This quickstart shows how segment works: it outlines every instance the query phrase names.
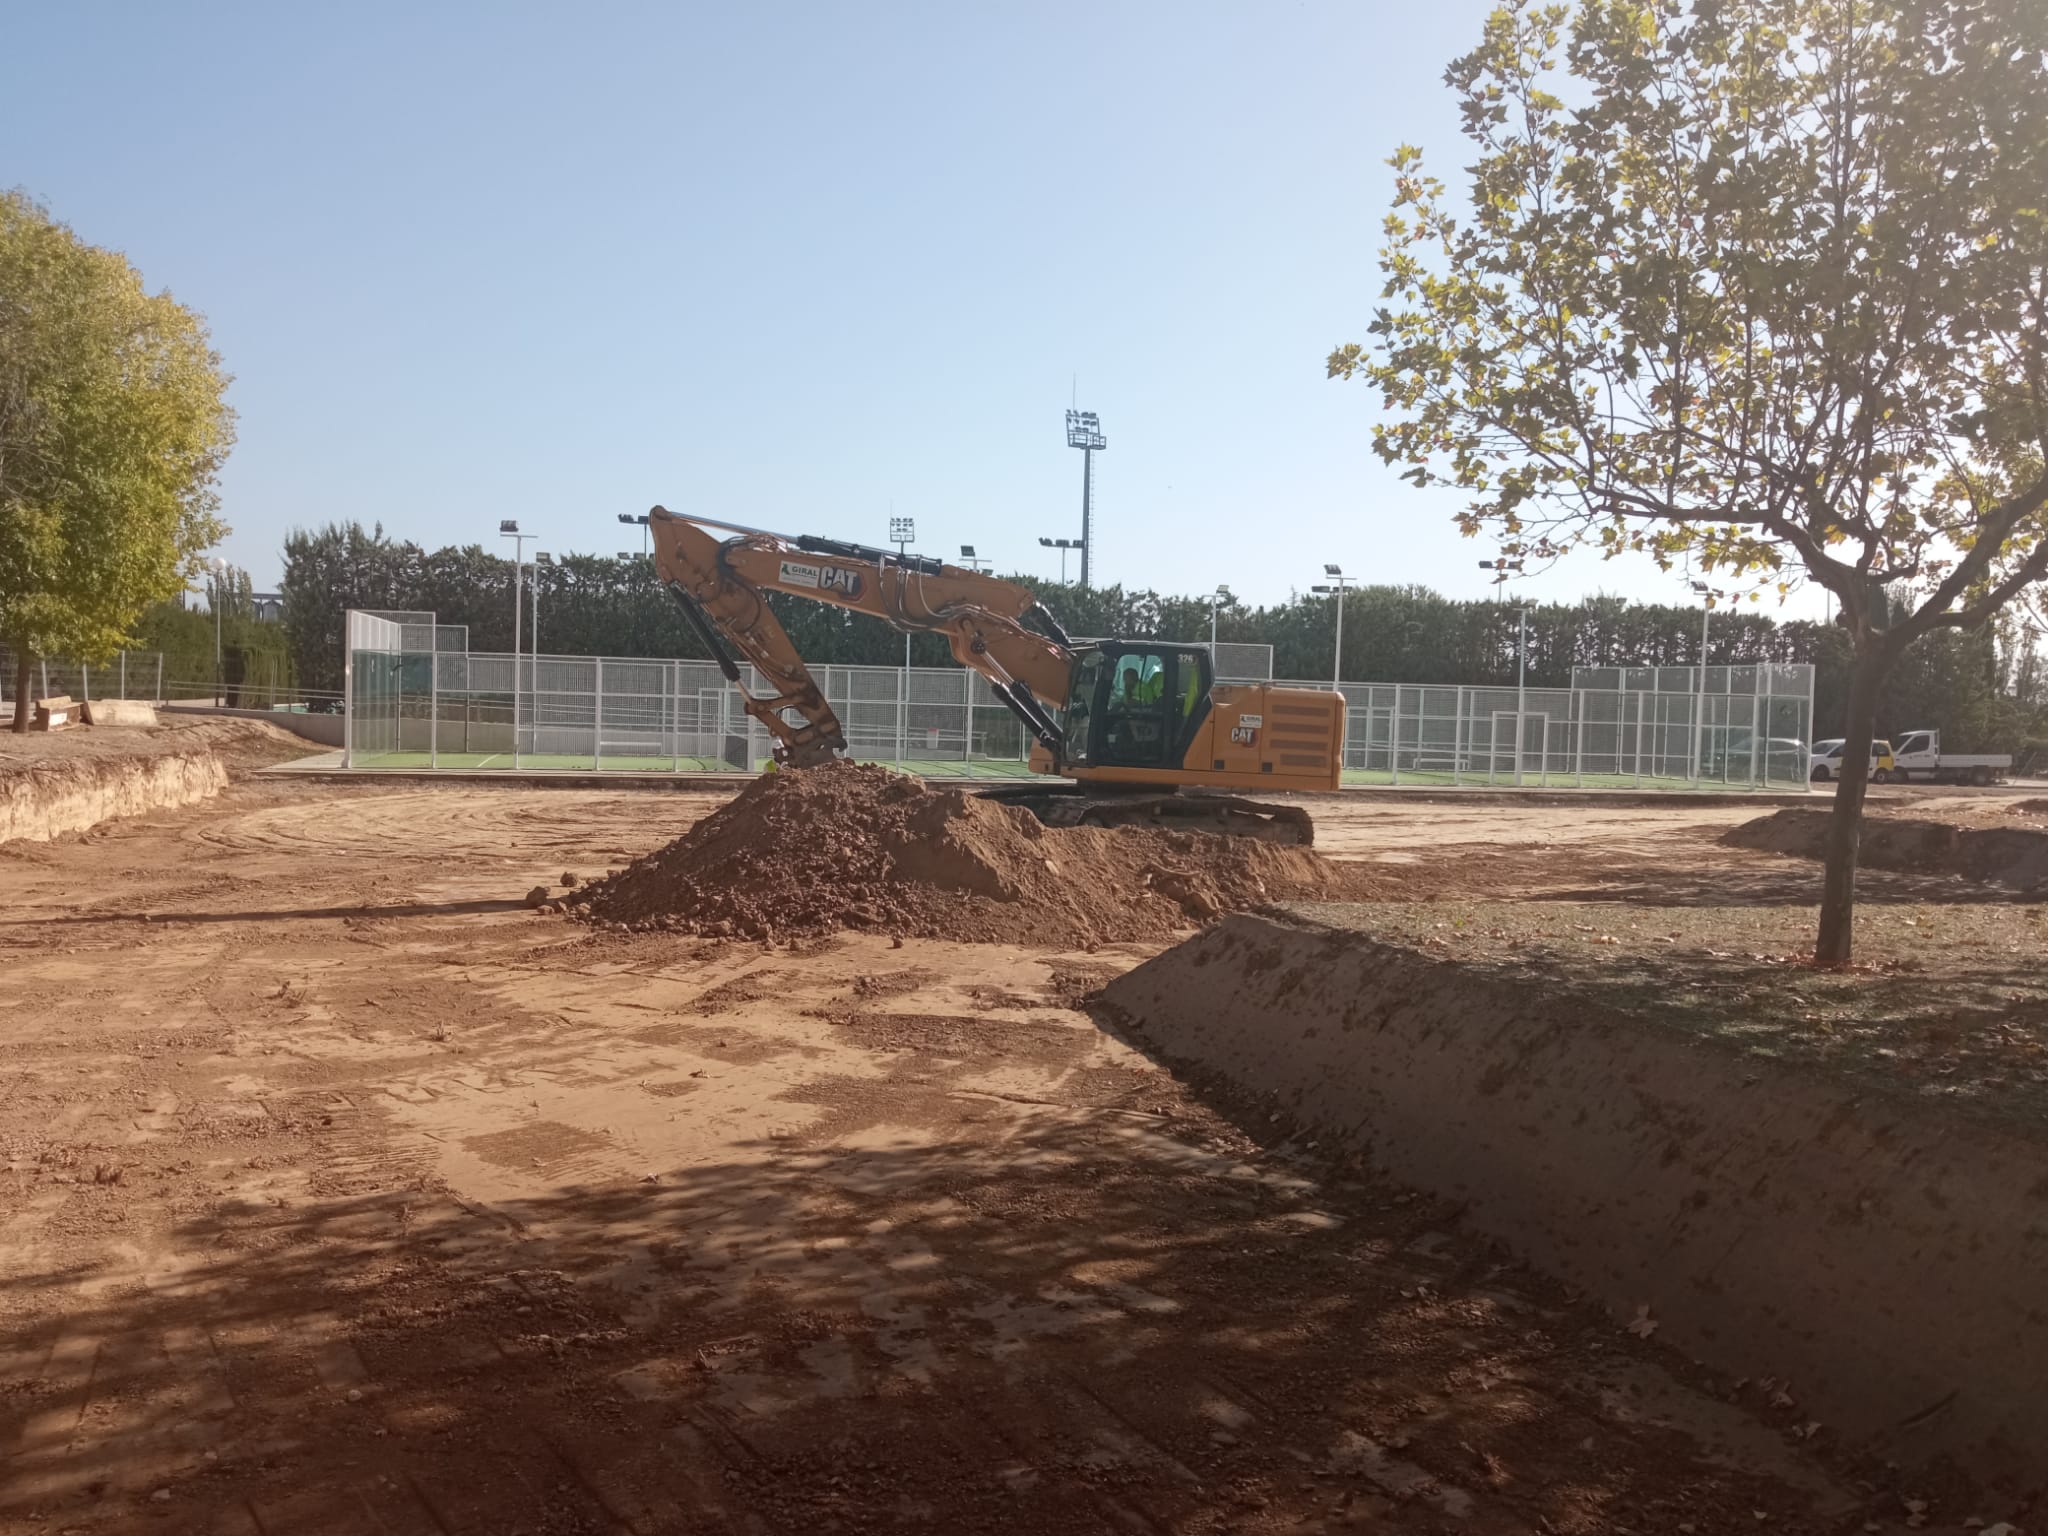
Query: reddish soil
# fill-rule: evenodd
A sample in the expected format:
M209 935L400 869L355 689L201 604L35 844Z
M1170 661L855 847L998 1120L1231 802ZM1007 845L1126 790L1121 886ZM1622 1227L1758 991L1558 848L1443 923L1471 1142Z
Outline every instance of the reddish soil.
M1859 862L1868 868L1927 874L1948 874L2032 891L2048 883L2048 832L2010 824L2014 814L2030 817L2043 802L2032 799L1992 810L1966 811L1939 819L1866 809L1859 845ZM1818 859L1824 856L1828 812L1804 807L1782 809L1730 830L1723 839L1732 846Z
M1958 1531L1966 1517L2036 1526L2021 1504L1935 1473L1846 1464L1834 1442L1545 1278L1469 1228L1459 1209L1292 1140L1268 1107L1212 1106L1092 1014L1089 993L1162 948L1155 940L1075 952L849 930L787 944L589 927L534 917L517 898L566 872L620 868L726 803L712 794L485 786L339 786L289 781L0 852L9 997L0 1039L0 1536L521 1536L1003 1531L1033 1536L1278 1536L1327 1531L1618 1536ZM1316 801L1318 846L1340 874L1417 898L1480 890L1568 918L1583 900L1628 902L1627 912L1576 915L1607 934L1661 906L1803 931L1817 878L1812 864L1718 844L1753 808L1391 804ZM1977 962L1988 1024L2009 964L1986 888L1873 872L1863 934L1873 956L1919 944L1912 901L1951 902L1958 966ZM969 894L958 909L975 922L1027 906ZM1863 1003L1828 994L1802 1011L1852 1016ZM1446 902L1413 909L1458 931Z
M1647 1304L1672 1342L1736 1379L1796 1381L1783 1421L1814 1423L1877 1460L1948 1454L1983 1474L2023 1486L2048 1478L2048 1453L2035 1430L2048 1416L2048 1336L2036 1326L2047 1246L2048 1144L2041 1119L2040 988L1984 1021L1960 1017L1995 957L1975 948L1925 954L1948 985L1915 973L1837 977L1712 947L1759 938L1701 913L1668 914L1644 933L1638 909L1545 904L1291 904L1235 917L1108 984L1102 1000L1183 1076L1219 1087L1227 1101L1278 1116L1331 1154L1356 1153L1467 1207L1467 1226L1604 1297L1620 1323ZM2017 913L1974 907L2010 946L2039 937ZM1936 1022L1950 1027L1932 1077L1924 1039ZM1823 997L1848 1001L1839 1029L1816 1011Z
M679 838L573 897L573 915L629 928L768 940L813 937L844 929L1067 948L1159 938L1229 911L1283 898L1364 894L1362 884L1310 850L1242 838L1144 828L1050 829L1022 809L870 765L838 764L765 776Z

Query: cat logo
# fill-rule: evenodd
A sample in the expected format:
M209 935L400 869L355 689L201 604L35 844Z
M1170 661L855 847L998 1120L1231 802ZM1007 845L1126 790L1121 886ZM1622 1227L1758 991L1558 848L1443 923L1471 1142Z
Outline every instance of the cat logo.
M779 564L779 578L784 584L810 588L839 595L849 600L858 600L863 590L862 574L856 570L789 560L784 559Z

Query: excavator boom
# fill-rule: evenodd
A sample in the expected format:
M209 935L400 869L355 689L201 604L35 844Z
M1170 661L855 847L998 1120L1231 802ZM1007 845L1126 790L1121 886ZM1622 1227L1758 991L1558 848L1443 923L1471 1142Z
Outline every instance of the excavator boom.
M1071 643L1028 588L971 570L849 543L744 529L720 539L709 521L682 517L656 505L649 514L658 577L680 598L696 630L742 696L745 709L774 736L776 761L792 767L810 767L847 751L843 728L763 594L779 591L880 618L900 629L942 635L956 660L987 678L996 696L1017 713L1040 743L1057 754L1063 742L1052 710L1067 694L1074 659ZM733 649L758 670L773 692L757 699L745 688ZM801 716L801 725L784 718L786 710Z

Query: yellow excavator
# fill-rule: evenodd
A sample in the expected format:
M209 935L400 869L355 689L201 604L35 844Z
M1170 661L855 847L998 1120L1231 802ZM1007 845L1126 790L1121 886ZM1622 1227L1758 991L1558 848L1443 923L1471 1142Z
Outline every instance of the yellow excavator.
M1028 767L1051 782L991 789L989 795L1025 806L1051 825L1171 824L1306 845L1314 833L1307 811L1204 790L1327 791L1339 788L1346 712L1341 694L1260 684L1217 684L1207 646L1146 639L1072 640L1028 588L974 570L842 541L783 535L655 506L648 515L656 570L751 715L772 735L777 765L801 770L848 754L844 729L766 599L780 592L879 617L900 630L941 635L958 663L979 673L1034 739ZM756 698L742 679L741 657L756 668L771 690Z

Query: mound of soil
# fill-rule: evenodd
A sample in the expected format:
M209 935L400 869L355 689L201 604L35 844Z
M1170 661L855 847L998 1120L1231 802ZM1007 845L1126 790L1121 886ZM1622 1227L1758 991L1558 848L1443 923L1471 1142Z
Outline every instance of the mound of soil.
M835 763L813 769L765 775L682 837L580 892L572 913L588 920L717 936L794 939L855 927L913 936L1068 947L1161 937L1233 910L1273 900L1332 894L1350 882L1312 850L1238 838L1144 828L1047 828L1027 811L870 765Z
M2048 882L2048 832L2001 826L1973 827L1921 819L1865 814L1860 838L1859 861L1868 867L1912 873L1945 874L2032 890ZM1817 859L1824 857L1829 812L1790 807L1739 825L1722 836L1728 845Z

